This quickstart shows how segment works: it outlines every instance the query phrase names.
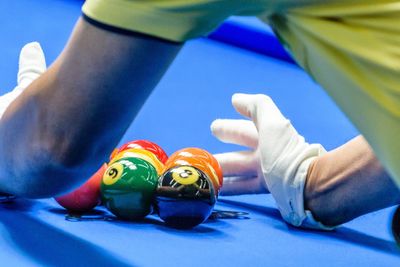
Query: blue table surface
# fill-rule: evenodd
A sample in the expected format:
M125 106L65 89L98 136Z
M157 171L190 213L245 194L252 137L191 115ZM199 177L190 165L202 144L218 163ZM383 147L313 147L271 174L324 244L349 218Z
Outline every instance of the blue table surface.
M0 206L0 258L4 265L13 266L121 266L288 266L400 266L400 256L389 230L389 222L393 208L386 209L363 216L338 228L332 232L308 231L290 227L282 221L270 195L245 195L230 197L221 197L215 209L231 211L243 211L249 214L244 218L211 220L191 230L177 230L166 227L156 216L150 216L141 222L128 222L100 219L72 222L65 219L66 212L51 199L35 200L20 200ZM183 147L198 146L215 153L246 149L219 142L210 134L209 125L215 118L240 118L230 105L230 97L234 92L261 93L269 94L302 135L310 142L319 142L329 150L338 146L357 135L357 131L323 91L297 66L265 56L204 38L188 42L134 121L120 143L136 139L149 139L159 144L170 154ZM0 93L4 93L15 86L19 49L27 42L35 40L41 42L50 65L62 49L80 12L81 1L51 0L28 0L10 1L0 0L0 47L3 54L0 64ZM106 212L102 208L98 208L99 213Z

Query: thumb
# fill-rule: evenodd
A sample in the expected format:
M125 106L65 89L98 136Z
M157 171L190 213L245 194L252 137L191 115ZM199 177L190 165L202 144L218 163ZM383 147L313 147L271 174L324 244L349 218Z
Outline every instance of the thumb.
M253 120L258 129L261 123L267 120L271 124L287 120L282 114L271 98L269 96L261 94L247 94L237 93L232 96L232 104L238 113Z
M45 57L41 47L38 42L33 42L25 45L22 49L20 53L19 63L18 80L18 87L23 88L27 87L32 81L36 79L42 74L46 71L46 66Z

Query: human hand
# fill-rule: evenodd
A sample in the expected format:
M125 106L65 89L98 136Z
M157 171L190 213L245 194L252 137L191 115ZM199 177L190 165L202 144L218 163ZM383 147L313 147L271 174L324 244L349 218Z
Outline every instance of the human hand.
M46 64L44 55L39 43L33 42L25 45L21 50L19 60L19 69L17 77L17 86L11 91L1 96L0 97L0 120L8 107L25 89L33 81L46 71ZM13 195L8 194L0 193L0 203L7 202L15 198Z
M215 155L223 170L225 178L221 194L265 193L269 191L273 195L282 216L285 221L295 226L329 229L315 221L310 211L304 211L304 203L303 194L308 168L315 158L325 152L322 146L318 144L308 144L297 132L290 122L284 117L271 99L265 95L234 94L232 98L232 104L238 112L251 120L217 120L212 123L211 128L213 134L221 141L250 147L252 151L233 152Z
M44 55L39 43L33 42L25 45L21 50L19 60L19 69L17 79L17 86L11 91L1 96L0 97L0 118L2 117L7 108L29 85L43 73L46 71L46 64Z

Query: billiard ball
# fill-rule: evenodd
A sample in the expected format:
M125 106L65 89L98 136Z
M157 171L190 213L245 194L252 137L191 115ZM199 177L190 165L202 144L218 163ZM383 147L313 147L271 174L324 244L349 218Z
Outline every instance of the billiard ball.
M145 160L138 158L121 158L109 165L103 177L101 184L101 193L104 206L111 212L119 218L127 220L134 220L141 219L151 213L152 209L152 204L156 187L157 187L158 175L154 166Z
M205 221L211 214L216 201L213 184L204 172L192 166L176 166L166 171L160 178L156 191L155 203L159 216L166 224L175 228L191 228Z
M95 207L100 204L100 186L103 175L107 168L107 164L103 164L102 166L90 179L77 189L68 194L57 197L55 199L57 203L66 209L71 212L79 213L83 213L89 211Z
M212 154L205 150L200 148L194 147L187 147L189 148L184 148L173 153L170 157L170 160L172 157L172 159L176 157L183 158L192 158L194 157L203 159L211 165L215 171L217 175L219 180L219 183L222 187L223 181L223 174L222 169L219 163L215 157Z
M206 174L208 178L210 178L213 184L215 191L214 191L217 196L221 186L218 177L215 171L212 167L210 163L201 158L197 157L186 157L178 155L174 157L170 157L167 161L165 166L165 170L171 169L172 168L176 166L193 166L200 170Z
M164 164L152 153L146 150L140 149L127 149L120 152L114 156L110 162L110 164L121 158L133 157L134 158L140 158L150 163L156 168L158 175L161 175L164 169Z
M111 159L115 155L124 150L131 149L143 149L148 151L154 154L163 164L167 161L168 157L166 153L161 147L154 143L150 141L146 140L134 140L136 141L131 141L127 143L126 143L119 148L115 149L111 155Z

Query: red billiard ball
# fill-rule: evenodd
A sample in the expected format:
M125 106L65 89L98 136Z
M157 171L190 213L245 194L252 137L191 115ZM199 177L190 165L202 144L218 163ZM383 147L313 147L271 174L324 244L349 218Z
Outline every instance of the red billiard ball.
M115 149L112 153L110 159L111 159L117 154L123 151L123 150L132 149L143 149L148 151L154 154L163 164L167 161L168 157L165 151L158 145L150 141L146 140L134 140L136 141L131 141L127 143L126 143L119 148Z
M62 196L56 197L55 200L63 207L69 211L81 213L89 211L99 205L101 200L100 193L100 187L102 178L104 173L107 169L107 164L103 164L101 168L86 182L80 187L72 192Z

